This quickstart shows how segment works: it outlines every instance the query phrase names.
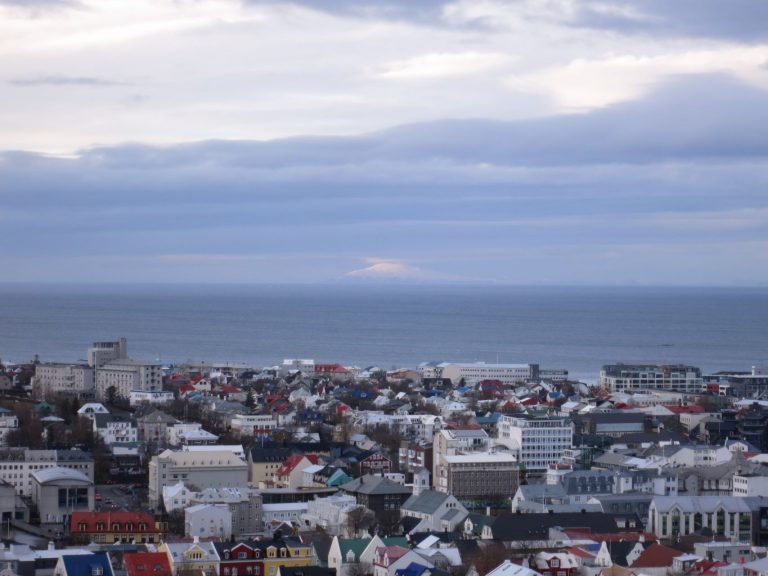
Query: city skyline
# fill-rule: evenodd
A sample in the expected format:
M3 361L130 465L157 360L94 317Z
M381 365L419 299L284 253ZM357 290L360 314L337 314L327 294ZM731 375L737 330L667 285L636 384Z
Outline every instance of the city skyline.
M764 28L768 6L758 1L645 2L552 0L425 2L344 1L277 3L232 0L127 2L0 0L0 220L5 232L0 243L0 282L244 282L381 281L537 284L722 285L764 286L768 281L768 168L768 32Z

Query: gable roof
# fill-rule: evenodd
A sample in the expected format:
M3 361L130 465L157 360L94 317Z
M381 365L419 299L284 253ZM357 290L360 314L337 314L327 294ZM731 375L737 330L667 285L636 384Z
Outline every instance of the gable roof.
M631 566L633 569L638 568L643 568L666 567L671 566L674 558L680 555L680 551L672 548L667 547L657 543L654 543L643 551Z
M113 576L111 564L107 555L105 552L97 552L97 553L81 555L70 555L62 556L61 559L64 565L66 573L70 576L79 576L93 574L94 570L100 568L103 576Z
M411 494L411 490L403 485L382 476L368 475L360 477L340 486L343 491L353 493L367 494L371 495L376 494Z
M172 576L172 570L167 555L160 552L138 552L140 553L126 554L123 557L123 562L126 570L127 576L140 576L144 575L159 576Z
M423 490L420 494L409 497L400 510L429 514L434 514L443 503L449 498L448 494L432 490Z

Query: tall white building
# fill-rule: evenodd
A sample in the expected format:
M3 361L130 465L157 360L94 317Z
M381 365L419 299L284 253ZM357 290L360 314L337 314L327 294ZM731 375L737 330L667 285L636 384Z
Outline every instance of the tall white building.
M88 351L87 355L89 367L97 367L112 361L128 358L127 349L127 339L123 337L117 341L111 342L94 342Z
M136 390L147 391L162 390L162 365L157 362L137 360L124 358L115 360L100 366L96 370L96 394L99 399L109 398L109 389L114 387L116 397L130 398L131 392Z
M700 369L694 366L680 365L638 365L617 364L613 365L604 365L600 373L600 386L611 392L626 392L656 389L692 393L698 393L702 391L704 383Z
M441 378L450 379L455 386L462 380L469 385L473 385L483 380L498 380L506 385L510 385L538 378L539 368L538 364L487 364L483 362L476 363L445 363L438 366Z
M38 399L51 399L58 394L69 394L81 396L93 395L94 387L94 370L90 365L79 364L46 363L35 365L35 374L32 380L33 395Z
M567 417L555 416L502 415L497 425L498 435L497 443L504 445L517 454L518 462L524 466L527 471L537 473L545 473L550 464L559 463L563 457L564 451L572 446L573 436L574 431L572 422Z
M490 438L483 428L473 428L449 429L444 429L435 434L433 442L433 456L432 479L433 487L437 490L441 489L445 491L446 484L440 480L447 478L448 464L446 458L449 456L487 451L490 445Z

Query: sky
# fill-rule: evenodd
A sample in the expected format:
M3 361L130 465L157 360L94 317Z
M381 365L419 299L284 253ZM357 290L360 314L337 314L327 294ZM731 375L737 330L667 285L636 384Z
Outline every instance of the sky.
M379 282L616 285L768 286L768 2L757 0L309 0L288 3L262 0L0 0L0 282L119 282L246 283Z

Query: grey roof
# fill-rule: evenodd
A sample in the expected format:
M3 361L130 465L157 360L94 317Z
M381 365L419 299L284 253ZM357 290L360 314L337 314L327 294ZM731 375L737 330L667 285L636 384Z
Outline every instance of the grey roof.
M457 508L450 508L441 518L441 520L449 521L456 518L458 516L465 516L466 514Z
M181 422L179 420L171 416L160 410L154 410L154 411L138 419L140 423L155 423L176 424Z
M340 486L343 491L370 495L377 494L410 494L411 490L404 486L385 477L372 475L368 475L360 477Z
M434 514L437 509L442 505L450 495L432 490L426 490L417 495L413 495L400 507L404 511L409 511L428 514Z
M92 484L90 478L83 473L75 469L60 467L59 466L33 471L30 475L40 483L44 483L54 481L61 481L65 480L82 482Z

